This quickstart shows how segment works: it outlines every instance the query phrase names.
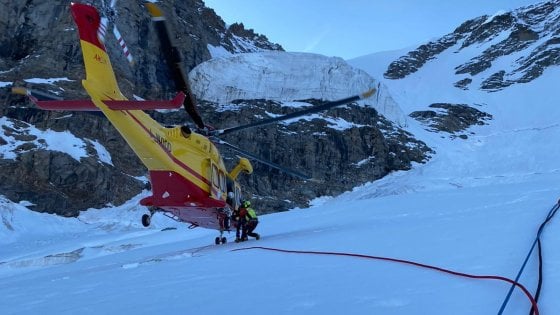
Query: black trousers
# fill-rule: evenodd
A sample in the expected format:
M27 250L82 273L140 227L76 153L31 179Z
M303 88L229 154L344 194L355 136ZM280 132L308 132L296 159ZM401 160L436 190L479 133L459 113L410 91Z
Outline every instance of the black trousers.
M254 231L258 224L258 221L256 220L251 220L247 222L246 222L242 228L242 234L241 238L243 239L247 237L248 236L255 237L255 238L259 235L256 233L254 233Z

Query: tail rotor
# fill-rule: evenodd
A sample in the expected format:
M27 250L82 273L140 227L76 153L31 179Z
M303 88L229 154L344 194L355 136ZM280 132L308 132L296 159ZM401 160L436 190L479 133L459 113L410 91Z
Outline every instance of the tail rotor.
M116 0L112 0L108 6L105 1L106 0L102 0L102 12L101 25L98 32L98 36L101 41L105 43L105 37L110 23L113 27L112 31L118 43L122 50L125 57L132 66L134 64L134 60L131 54L125 41L117 27L116 22L118 15L116 7Z

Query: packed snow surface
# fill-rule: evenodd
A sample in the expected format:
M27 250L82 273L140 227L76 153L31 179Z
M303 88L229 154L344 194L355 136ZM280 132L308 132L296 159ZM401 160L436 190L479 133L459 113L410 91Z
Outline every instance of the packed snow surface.
M342 252L404 259L475 275L494 275L514 278L534 241L538 227L560 196L559 147L554 140L560 137L559 112L550 98L550 76L560 75L557 68L533 84L514 86L501 93L502 102L494 102L497 93L479 101L495 116L490 125L473 127L469 139L461 140L426 131L419 125L411 125L410 130L436 150L438 154L426 165L415 165L411 171L394 173L376 182L362 186L335 198L320 198L309 208L262 216L257 230L264 238L238 244L232 242L234 234L226 234L230 243L218 246L212 244L217 232L200 229L189 230L187 226L156 215L150 228L141 228L140 217L146 210L137 205L141 195L123 206L86 211L78 218L64 218L28 211L24 205L3 200L0 204L1 221L0 226L0 302L3 314L113 314L126 313L149 314L244 314L256 312L270 314L495 314L502 304L511 285L500 281L466 279L402 264L351 257L292 254L260 250L232 251L236 249L259 246L292 250ZM541 314L554 314L560 307L557 297L560 292L560 233L559 218L555 217L543 232L544 274L543 290L539 303ZM507 306L505 314L527 314L530 308L528 298L516 288ZM534 294L537 284L537 261L535 251L519 280Z

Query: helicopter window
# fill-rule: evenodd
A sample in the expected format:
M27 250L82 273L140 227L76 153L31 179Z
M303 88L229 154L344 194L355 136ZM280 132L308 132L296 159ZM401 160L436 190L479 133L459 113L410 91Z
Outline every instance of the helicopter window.
M212 168L212 182L215 187L219 187L219 181L218 170L217 168L213 163Z
M226 185L224 172L220 170L219 174L220 186L221 191L225 192L226 190Z
M241 203L240 201L241 199L241 192L240 187L236 185L235 190L235 198L236 204L238 207Z

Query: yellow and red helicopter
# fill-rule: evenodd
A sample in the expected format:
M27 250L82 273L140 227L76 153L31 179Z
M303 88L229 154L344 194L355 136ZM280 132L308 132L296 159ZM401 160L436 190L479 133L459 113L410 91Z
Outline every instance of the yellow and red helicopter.
M215 239L216 244L227 242L222 233L236 226L237 222L231 220L232 212L239 207L242 199L241 188L237 180L240 173L252 174L253 168L247 157L305 180L312 179L306 175L260 158L220 139L221 135L314 113L369 97L376 92L374 88L362 94L315 106L285 115L248 124L219 130L207 127L198 113L195 99L183 69L181 54L173 43L163 13L155 3L146 3L159 38L166 61L172 73L178 93L173 100L144 101L128 100L119 89L107 51L100 36L105 27L97 9L91 5L71 3L71 12L78 29L86 74L82 84L92 100L65 100L51 99L39 92L19 88L14 92L27 94L38 107L46 110L101 111L120 133L149 171L152 195L141 199L140 204L149 208L151 213L143 215L142 224L147 227L154 212L162 212L173 219L187 223L194 227L203 227L220 231L220 236ZM143 111L145 110L180 108L182 104L196 125L195 131L186 125L165 128ZM216 144L223 145L242 155L237 165L228 172Z

